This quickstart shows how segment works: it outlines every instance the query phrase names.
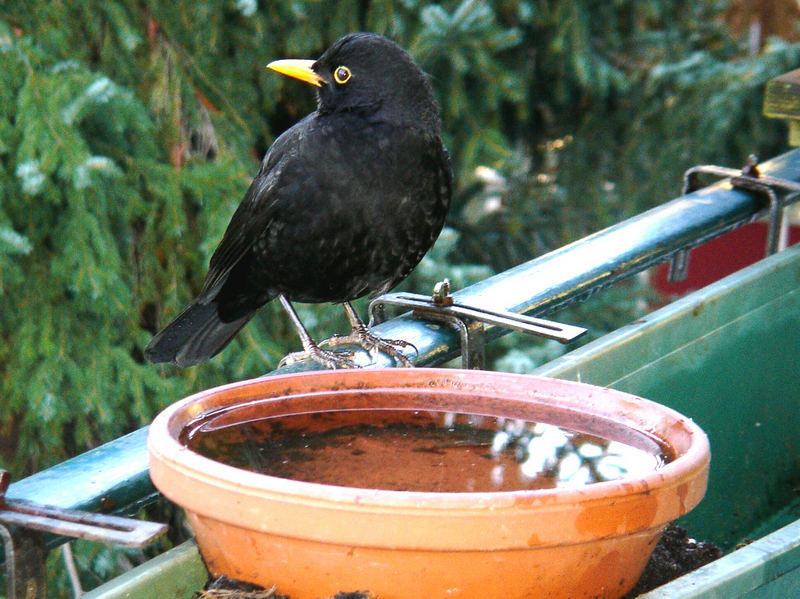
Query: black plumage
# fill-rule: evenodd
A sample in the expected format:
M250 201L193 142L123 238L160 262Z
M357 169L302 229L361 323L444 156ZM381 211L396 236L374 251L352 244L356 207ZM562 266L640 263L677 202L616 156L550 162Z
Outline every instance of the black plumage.
M355 335L344 339L358 339L365 347L382 349L406 361L396 348L403 343L380 340L370 335L349 304L352 299L386 292L408 276L440 234L451 196L452 176L448 155L442 144L439 113L428 78L399 45L377 34L359 33L342 37L316 61L277 61L268 66L318 86L318 108L275 140L211 259L204 285L192 303L151 340L144 353L149 360L187 366L204 362L221 351L261 306L278 296L298 329L306 354L326 366L352 366L346 356L318 349L291 308L290 301L344 303Z

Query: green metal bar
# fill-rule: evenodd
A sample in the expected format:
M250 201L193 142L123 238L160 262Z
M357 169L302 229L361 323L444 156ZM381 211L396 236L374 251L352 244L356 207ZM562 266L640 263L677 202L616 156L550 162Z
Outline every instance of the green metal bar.
M665 259L681 248L694 245L753 218L762 208L758 199L751 194L731 189L729 185L721 183L679 198L586 238L455 293L456 300L463 303L539 316ZM155 493L147 473L146 432L144 428L11 485L7 497L70 508L132 513L153 498ZM459 354L457 334L445 328L425 323L404 315L377 326L375 331L383 337L405 339L420 351L418 364L439 364ZM759 165L764 174L800 181L800 150L795 150ZM375 366L393 366L388 357L381 355L376 358ZM489 337L501 335L503 331L495 328L486 332ZM301 364L293 369L311 368Z
M208 580L208 573L194 541L188 541L131 570L83 595L81 599L189 599L195 596L196 592L204 586Z
M541 317L668 259L683 249L693 247L765 214L764 200L754 194L732 188L729 182L721 182L667 202L648 211L452 294L456 302L499 311L506 311ZM404 340L413 344L419 353L409 355L419 366L436 364L458 356L458 335L448 328L428 324L405 315L376 326L374 330L380 337ZM763 175L800 182L800 150L794 150L758 165ZM318 368L308 361L279 370L285 372ZM496 327L486 327L486 341L509 332ZM392 359L380 354L372 359L375 366L393 366Z
M11 484L6 493L6 499L20 499L57 507L129 515L135 514L142 507L157 497L157 492L152 485L148 472L149 460L146 446L147 426L118 439ZM66 539L51 537L48 544L53 547Z
M456 300L468 304L540 316L668 257L681 248L694 245L753 218L762 208L758 199L751 194L734 190L723 183L684 196L572 244L455 293ZM155 493L147 473L146 432L144 428L11 485L7 497L70 508L132 513L153 498ZM383 337L405 339L420 351L418 363L427 365L438 364L459 354L457 335L446 328L421 322L405 315L377 326L375 331ZM800 149L764 162L760 167L765 174L800 181ZM378 356L375 366L393 365L387 356ZM503 334L498 328L487 331L489 337ZM310 368L299 364L295 369Z

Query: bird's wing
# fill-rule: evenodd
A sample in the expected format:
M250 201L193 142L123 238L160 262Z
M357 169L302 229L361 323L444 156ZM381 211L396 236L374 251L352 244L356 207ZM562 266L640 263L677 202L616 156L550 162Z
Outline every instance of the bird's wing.
M261 167L231 219L221 241L210 260L209 269L198 299L202 303L212 300L217 294L226 281L231 271L269 226L274 214L282 173L287 161L293 153L293 147L298 136L302 134L302 121L282 135L274 142L263 161Z

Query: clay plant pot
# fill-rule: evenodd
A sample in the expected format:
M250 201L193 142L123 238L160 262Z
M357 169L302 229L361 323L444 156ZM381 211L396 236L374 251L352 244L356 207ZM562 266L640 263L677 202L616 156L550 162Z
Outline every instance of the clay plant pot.
M710 454L706 436L694 422L663 406L628 394L569 381L492 372L413 368L405 369L331 371L268 377L207 390L175 403L156 418L149 432L150 474L156 486L164 495L185 509L210 573L268 586L295 599L327 598L340 591L368 590L381 599L499 598L617 598L634 586L666 524L693 508L705 494ZM247 402L261 417L340 410L384 408L465 412L548 423L617 440L645 434L661 440L674 451L674 460L641 476L569 488L481 493L389 491L308 483L250 472L208 459L186 448L178 439L186 424L204 413Z

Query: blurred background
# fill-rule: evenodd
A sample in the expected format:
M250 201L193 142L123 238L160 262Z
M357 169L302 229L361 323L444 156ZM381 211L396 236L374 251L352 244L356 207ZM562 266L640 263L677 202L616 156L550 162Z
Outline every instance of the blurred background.
M795 0L458 0L431 3L414 0L343 0L338 2L257 0L6 0L0 8L0 465L19 478L144 425L164 406L196 390L269 372L284 354L300 346L278 305L268 305L226 351L206 365L184 370L144 362L142 347L200 288L209 258L268 147L279 134L316 106L311 87L267 71L265 65L276 58L316 58L336 37L363 29L385 34L405 46L431 76L442 109L446 143L453 159L457 185L447 227L438 243L403 287L426 294L436 280L448 276L456 289L530 259L679 195L683 170L699 162L741 166L750 152L767 159L787 149L785 125L761 116L764 83L800 64L799 7ZM593 337L620 326L660 300L641 277L604 293L557 318L590 328ZM526 371L563 350L512 335L494 344L488 354L495 369ZM302 317L318 339L347 328L337 308L300 305ZM95 577L125 567L124 560L97 555L84 557Z

